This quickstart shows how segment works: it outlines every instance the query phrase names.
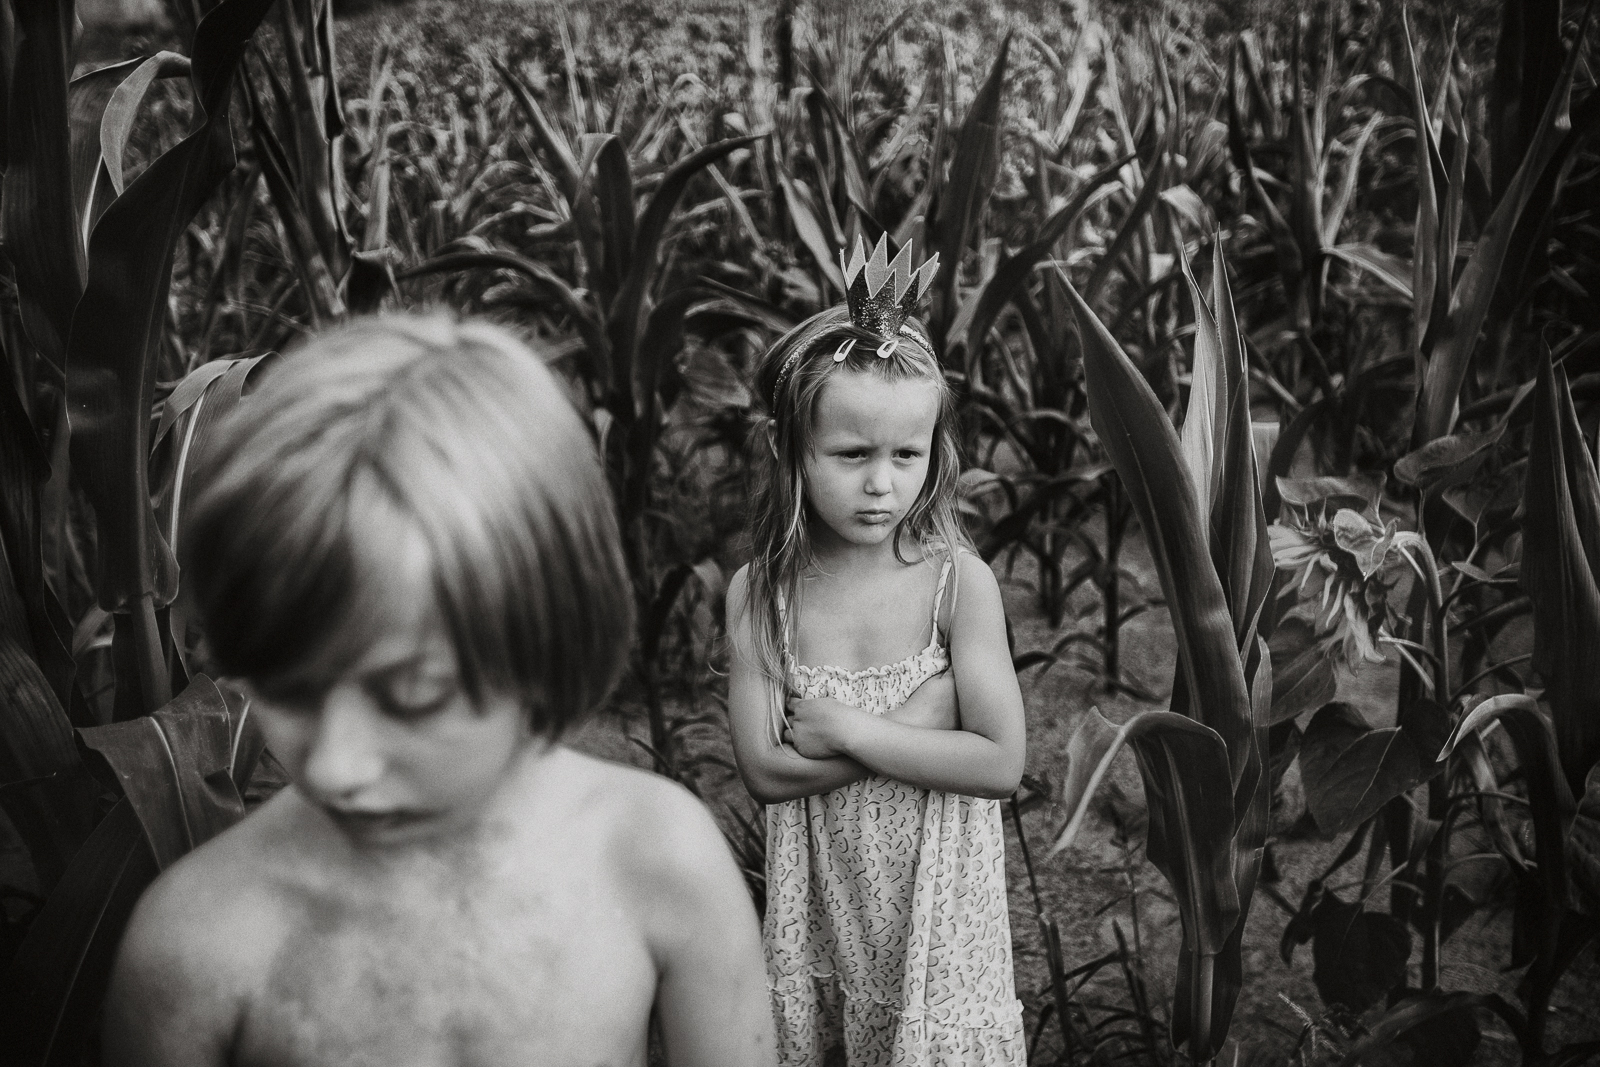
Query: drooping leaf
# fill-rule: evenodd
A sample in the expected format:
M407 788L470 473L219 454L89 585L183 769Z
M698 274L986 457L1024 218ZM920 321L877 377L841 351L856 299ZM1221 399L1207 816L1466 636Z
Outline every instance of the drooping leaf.
M1051 855L1072 845L1113 760L1125 745L1132 745L1145 775L1152 839L1162 843L1158 851L1177 860L1163 869L1174 889L1184 921L1185 940L1195 951L1214 955L1231 931L1239 909L1231 869L1233 822L1232 788L1224 748L1215 732L1188 717L1160 711L1139 712L1120 726L1113 725L1095 708L1086 713L1068 743L1068 768L1062 784L1062 801L1070 819L1052 847Z
M1373 728L1354 706L1341 702L1328 703L1315 714L1305 732L1300 756L1307 806L1324 834L1340 834L1363 823L1388 802L1418 785L1440 769L1434 758L1449 735L1449 719L1442 708L1430 701L1419 701L1423 706L1408 720L1416 725L1409 730L1399 727Z
M245 807L233 777L235 748L234 719L223 693L212 680L200 674L174 701L151 715L78 731L83 745L101 760L112 781L133 807L159 868L163 869L243 817Z
M1445 759L1466 734L1480 732L1492 723L1499 723L1512 743L1527 790L1534 835L1534 872L1524 876L1517 898L1516 930L1530 932L1524 952L1513 954L1533 959L1532 976L1549 972L1560 950L1560 921L1567 904L1568 882L1567 840L1578 809L1561 766L1555 737L1533 698L1520 694L1501 694L1482 701L1460 720L1439 755Z

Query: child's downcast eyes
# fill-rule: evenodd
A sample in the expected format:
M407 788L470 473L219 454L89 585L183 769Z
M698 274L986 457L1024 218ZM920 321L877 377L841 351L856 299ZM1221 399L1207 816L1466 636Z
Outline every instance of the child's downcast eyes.
M445 708L460 692L460 681L454 672L427 671L408 666L392 670L377 672L360 680L361 690L389 717L408 721L422 719ZM319 711L330 690L325 686L299 682L284 682L257 687L261 697L278 710L299 715L313 715Z

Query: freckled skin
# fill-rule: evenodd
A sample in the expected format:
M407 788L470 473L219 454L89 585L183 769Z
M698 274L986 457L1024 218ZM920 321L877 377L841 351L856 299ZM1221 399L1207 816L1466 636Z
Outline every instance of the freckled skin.
M378 856L357 853L297 791L288 789L235 829L173 867L147 901L124 949L109 1006L107 1063L226 1063L241 1067L480 1065L645 1067L648 1019L678 947L671 942L674 920L692 928L697 907L713 908L724 924L748 924L748 943L724 965L757 991L756 1007L766 1010L754 915L747 898L710 896L672 870L651 871L652 835L686 849L689 863L728 863L713 825L677 825L698 803L664 780L557 747L528 757L515 818L496 819L472 845ZM770 1063L771 1034L763 1014L754 1015L709 974L700 982L742 1050L717 1064Z
M308 697L290 684L257 686L253 701L270 746L295 783L250 816L165 871L141 901L124 936L105 1009L104 1060L109 1067L645 1067L649 1018L657 1017L670 1063L702 1067L769 1067L776 1057L756 916L738 870L707 810L685 790L665 779L588 757L530 735L518 700L490 694L474 705L456 682L454 657L426 593L426 560L401 538L392 559L388 632L328 690Z

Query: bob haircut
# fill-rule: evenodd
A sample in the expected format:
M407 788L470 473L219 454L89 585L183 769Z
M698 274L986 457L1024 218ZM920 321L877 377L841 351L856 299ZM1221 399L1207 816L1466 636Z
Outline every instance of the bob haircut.
M525 703L533 730L553 737L606 699L626 662L633 619L632 597L607 482L591 436L556 378L527 346L500 327L439 314L367 317L311 339L269 371L259 388L232 412L196 471L194 495L181 540L183 566L215 664L223 673L297 693L322 694L384 633L380 599L397 523L414 526L428 548L435 605L453 647L463 688L476 704L488 693L514 695Z
M846 305L841 304L813 315L779 339L764 356L755 375L757 390L769 408L770 448L758 448L750 524L752 547L748 600L757 665L771 682L781 687L785 673L781 653L784 621L778 605L795 603L801 573L812 561L803 468L814 446L816 412L824 386L838 367L874 375L888 381L923 380L938 386L939 402L928 472L918 496L894 533L894 552L905 563L902 547L910 544L923 556L970 547L956 507L961 455L954 434L953 396L922 323L908 316L903 329L910 332L886 358L875 353L883 338L853 323ZM841 344L857 341L842 361L835 358Z

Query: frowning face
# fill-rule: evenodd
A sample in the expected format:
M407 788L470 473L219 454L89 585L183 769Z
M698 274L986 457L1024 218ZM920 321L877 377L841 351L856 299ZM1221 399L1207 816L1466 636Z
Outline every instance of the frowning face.
M927 478L940 404L939 384L931 380L912 378L886 380L868 372L841 367L832 374L818 395L812 445L803 467L806 499L817 522L812 525L812 540L818 547L893 544L892 536L917 499Z

